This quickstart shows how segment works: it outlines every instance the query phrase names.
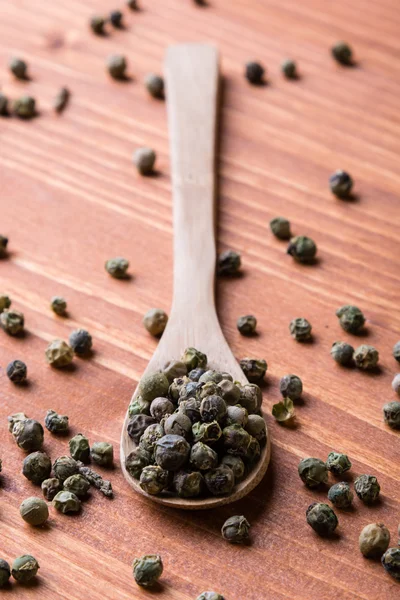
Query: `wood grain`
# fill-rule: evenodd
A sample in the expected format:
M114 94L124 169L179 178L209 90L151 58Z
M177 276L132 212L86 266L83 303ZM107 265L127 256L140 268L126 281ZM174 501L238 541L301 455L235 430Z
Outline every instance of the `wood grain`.
M23 340L1 335L1 456L4 464L0 489L1 555L10 560L27 551L37 556L41 566L37 587L5 590L4 597L81 600L144 598L152 594L136 587L129 568L133 557L146 552L161 552L165 565L161 598L190 600L206 589L216 589L228 600L332 600L396 600L400 588L386 576L379 564L362 559L357 547L358 533L367 522L383 521L389 528L396 544L400 493L399 436L382 423L381 405L394 397L389 384L398 367L391 355L392 345L400 339L399 288L399 111L400 75L397 1L291 0L211 0L208 8L198 8L189 0L142 0L143 11L126 15L126 29L100 39L91 35L86 24L92 14L119 7L107 0L38 1L4 0L0 3L0 78L2 91L13 97L28 91L37 97L41 116L29 123L8 119L0 120L1 232L10 237L10 258L0 263L0 285L26 317L28 334ZM273 446L271 464L264 482L245 499L232 506L199 514L183 513L157 506L133 494L118 466L110 475L117 493L113 502L94 494L78 519L52 513L49 529L32 530L19 519L18 504L35 490L19 473L22 455L9 437L5 416L20 409L41 420L47 408L69 413L74 432L83 431L93 440L105 439L117 445L128 401L157 344L140 325L143 313L154 305L169 310L172 296L172 208L167 125L165 104L148 97L141 81L148 71L160 72L166 45L186 41L207 41L219 46L224 77L223 132L219 165L219 249L236 248L243 253L244 277L217 282L218 311L224 333L237 359L249 354L266 358L269 365L263 403L267 414L279 397L278 380L283 374L293 372L304 378L304 404L297 406L297 429L282 428L269 418ZM327 494L304 489L296 473L299 459L308 454L324 458L332 448L347 452L353 461L353 476L367 471L378 476L382 489L382 503L370 509L356 501L353 513L339 513L339 538L329 541L318 539L305 523L307 505ZM57 372L46 366L44 359L45 342L57 336L65 338L77 326L87 327L93 334L96 353L90 361L77 360L74 372ZM268 221L280 213L291 220L294 232L310 235L318 243L320 262L311 268L295 264L269 232ZM373 343L381 353L382 373L373 375L337 368L328 353L335 339ZM244 513L252 524L252 547L238 548L223 544L218 531L226 517ZM342 333L333 312L341 303L356 302L368 317L367 336L360 339ZM327 179L335 168L346 168L355 179L356 202L338 202L328 192ZM158 150L158 178L138 178L130 159L135 147L146 144ZM107 55L120 52L129 56L131 83L110 82L104 67ZM358 66L349 70L332 63L328 47L340 38L353 44ZM288 322L295 316L309 317L315 331L314 344L298 345L288 335ZM102 267L105 259L122 254L131 260L132 279L123 283L109 278ZM31 385L26 388L14 388L4 375L5 365L16 357L28 363ZM268 71L268 86L250 87L243 78L243 64L252 58L262 60ZM8 58L15 54L28 58L32 79L29 83L12 81L7 69ZM259 337L245 340L236 331L236 317L253 312L259 318ZM55 116L50 107L59 87L66 85L72 90L71 104L62 116ZM297 59L302 78L294 82L283 80L278 65L287 56ZM64 294L70 305L69 319L58 319L47 307L53 294ZM66 441L46 435L46 447L54 458L66 451Z

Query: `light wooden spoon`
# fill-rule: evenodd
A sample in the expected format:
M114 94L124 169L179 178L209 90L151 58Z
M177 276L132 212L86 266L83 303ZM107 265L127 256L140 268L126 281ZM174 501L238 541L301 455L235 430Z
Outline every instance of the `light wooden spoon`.
M158 372L170 359L179 359L186 347L192 346L207 354L209 368L229 372L236 381L248 383L224 337L217 318L214 294L216 254L215 231L215 153L217 122L219 78L219 63L217 50L213 46L200 44L190 44L169 47L166 58L166 83L172 169L174 237L174 290L172 306L168 323L156 350L144 373ZM127 433L128 413L123 426L121 442L121 463L124 475L134 490L161 504L183 509L206 509L230 503L246 495L260 482L266 471L270 457L270 438L263 448L261 458L244 481L238 484L230 496L195 499L186 499L170 496L155 496L144 493L139 484L125 469L125 458L136 446Z

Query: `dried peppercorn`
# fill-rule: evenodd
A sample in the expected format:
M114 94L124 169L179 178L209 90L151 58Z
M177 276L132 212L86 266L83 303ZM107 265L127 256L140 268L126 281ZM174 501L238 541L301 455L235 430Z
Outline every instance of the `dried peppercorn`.
M17 79L21 79L22 80L27 79L27 71L28 69L27 64L24 60L17 58L12 58L9 64L9 66L10 70Z
M150 95L155 98L160 99L164 98L164 81L162 77L158 75L152 74L148 74L145 79L145 86Z
M67 106L69 102L71 94L68 88L64 87L62 87L57 94L54 100L53 107L56 113L62 113Z
M38 562L33 556L29 555L24 555L17 558L13 561L12 566L11 572L14 579L20 583L24 584L28 582L35 577L40 567Z
M0 325L3 330L10 335L15 336L22 333L24 329L24 316L21 312L11 309L7 309L0 313Z
M27 366L23 361L19 360L14 360L7 365L6 372L7 376L13 383L20 384L26 381L27 375Z
M53 469L55 476L63 483L69 476L79 473L79 467L78 462L69 456L61 456L55 460L53 465Z
M338 520L336 515L330 506L324 503L313 503L307 508L306 515L307 522L319 536L325 537L332 534L338 525Z
M227 519L223 525L221 530L222 536L225 540L231 543L240 544L246 543L249 539L249 533L250 525L246 518L242 515L238 516L233 516Z
M184 498L193 498L199 496L203 490L204 486L204 479L202 474L198 471L194 471L180 470L174 475L173 482L173 486L178 496Z
M310 238L306 236L299 236L292 238L287 249L287 254L291 255L295 260L301 263L310 263L314 261L317 251L317 247L314 241Z
M118 80L122 80L126 78L127 60L123 55L113 55L107 58L107 69L109 73L112 78Z
M46 359L49 365L56 368L62 368L70 365L73 360L74 354L72 349L65 341L58 339L54 339L48 346L45 351Z
M13 113L18 117L22 119L30 119L36 116L36 102L34 98L30 96L23 96L13 102Z
M88 494L90 488L90 484L88 480L82 475L78 473L70 476L64 482L63 486L65 491L72 492L70 493L75 494L79 498L86 498Z
M325 463L321 460L317 458L313 458L305 458L301 460L298 466L298 472L300 477L305 485L310 488L314 488L327 483L328 479L328 470Z
M392 547L385 552L382 557L381 562L386 572L392 577L398 581L400 581L400 548Z
M47 411L44 421L46 427L51 433L58 434L64 434L68 432L69 426L69 419L67 415L62 415L51 409Z
M399 363L400 361L400 341L396 343L393 348L393 356Z
M0 234L0 258L3 258L7 256L7 252L8 238Z
M96 464L107 467L112 466L114 457L113 452L113 447L111 443L105 442L94 442L90 450L90 454L91 458Z
M383 406L383 411L384 419L385 423L389 425L392 429L400 429L400 401L394 401L387 403Z
M357 496L366 504L372 504L377 501L380 493L380 486L375 476L365 474L358 476L354 482L354 486Z
M81 507L81 502L79 498L73 493L69 491L63 490L56 494L52 502L55 509L60 512L64 514L72 513L76 513L80 511Z
M245 358L240 361L240 366L248 380L253 383L262 380L267 370L267 362L263 359L259 359Z
M349 343L343 342L338 341L333 343L330 353L334 360L339 364L343 366L348 366L353 364L353 360L354 348Z
M134 153L133 158L134 163L138 171L142 175L151 175L154 171L154 167L156 160L156 155L155 151L151 148L147 147L142 147L137 149Z
M350 507L352 503L353 499L353 493L350 488L350 485L346 482L340 482L330 487L328 494L328 498L332 503L335 507L344 509Z
M279 384L280 392L283 397L288 397L292 400L298 400L301 396L303 391L303 387L302 380L297 375L289 374L282 377Z
M334 475L339 476L351 468L352 464L347 455L342 453L334 452L334 451L329 453L326 463L327 469L331 471Z
M348 66L353 64L353 53L351 47L346 42L340 41L332 47L331 52L334 59L340 64Z
M8 582L10 578L11 574L11 571L9 563L3 559L0 559L0 588L4 587Z
M43 499L35 497L26 498L21 504L19 509L21 517L24 521L33 526L39 526L44 524L47 520L49 516L49 512L47 504Z
M240 253L232 250L228 250L219 254L217 261L217 271L218 275L223 276L235 276L239 274L241 266L241 257Z
M257 324L257 320L255 316L251 315L240 316L237 322L237 328L240 333L245 336L249 336L255 333Z
M285 59L281 64L281 68L282 72L286 78L291 79L296 79L297 77L297 66L295 61L291 59Z
M143 324L144 326L150 334L156 337L161 335L164 331L168 321L168 316L164 310L156 308L147 311L143 318Z
M303 318L296 318L291 321L289 325L290 334L296 341L300 342L304 342L310 340L312 336L311 331L312 331L312 327L310 323L307 319Z
M379 359L379 354L377 350L372 346L364 344L355 349L353 357L356 367L357 367L363 370L369 370L373 369L378 365Z
M168 477L169 479L168 471L156 465L150 465L144 467L140 475L140 487L147 493L151 495L158 495L168 487Z
M262 83L264 79L265 71L264 67L260 63L255 61L251 61L246 64L245 69L245 77L250 83L254 85L258 85Z
M372 523L365 526L362 530L359 537L359 547L362 554L368 558L380 558L387 551L390 541L390 531L381 523Z
M338 317L340 325L345 331L353 334L357 334L361 330L365 323L365 318L362 312L358 307L351 305L345 305L336 310L336 316Z
M59 296L55 296L51 299L51 302L50 306L54 313L55 313L60 316L64 316L66 312L67 307L67 303L65 299L63 297Z
M102 16L93 16L90 20L90 27L93 32L94 33L98 35L104 35L105 33L105 27L107 20Z
M329 183L331 191L336 197L343 199L348 198L351 192L353 185L353 181L350 175L346 172L342 170L338 170L332 174L329 179Z
M125 467L127 471L130 475L136 479L140 479L140 475L145 467L150 465L152 461L152 455L143 448L137 446L126 458L125 463Z
M133 574L137 584L143 587L151 587L156 583L162 574L163 570L163 565L161 556L157 555L146 555L140 558L135 558L133 562Z
M226 495L231 493L234 487L235 483L235 477L232 469L224 465L218 467L210 470L205 473L205 483L209 492L215 496L219 496Z
M117 258L110 259L106 261L105 266L106 271L113 277L119 279L123 279L127 278L127 270L129 266L129 262L125 258L119 257L115 257Z
M72 331L69 337L69 345L78 356L83 356L89 354L91 350L92 346L92 336L87 330L81 329L76 330Z
M278 239L282 240L286 240L291 238L291 234L290 223L286 218L282 217L276 217L270 221L270 227L272 232Z
M18 446L26 452L30 452L38 450L43 446L44 432L42 424L33 419L22 418L14 421L14 423L11 432Z
M110 14L110 23L116 28L122 28L123 26L123 14L121 11L117 10L113 10Z
M35 484L41 484L45 480L49 478L51 471L51 461L49 457L46 453L37 451L30 454L24 459L22 471L23 475L30 481Z
M42 491L45 498L50 501L54 498L57 493L61 490L63 486L59 479L55 478L49 478L42 481L41 486Z
M11 306L11 300L8 296L4 294L0 294L0 313L7 309ZM0 242L0 257L1 255L1 240ZM0 237L1 239L1 235Z
M69 442L69 448L71 456L74 460L78 461L78 460L86 464L90 462L90 449L89 442L88 438L81 433L77 433Z
M295 411L293 402L290 398L286 397L280 402L273 405L272 410L272 414L278 422L285 422L291 420L295 415Z

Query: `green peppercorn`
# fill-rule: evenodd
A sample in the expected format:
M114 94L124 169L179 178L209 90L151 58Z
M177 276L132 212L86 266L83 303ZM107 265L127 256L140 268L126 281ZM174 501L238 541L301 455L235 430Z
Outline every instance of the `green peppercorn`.
M7 256L7 252L8 238L0 234L0 258L4 258Z
M264 376L267 370L267 362L263 359L246 358L240 360L240 366L246 377L250 382L257 382L261 380Z
M126 458L125 463L125 467L127 471L130 475L136 479L140 479L141 472L145 467L150 465L152 461L152 457L151 454L141 447L136 447Z
M145 81L145 86L150 95L155 98L160 99L164 98L164 82L163 78L157 75L151 73L146 76Z
M17 79L21 79L22 80L27 79L27 70L28 70L26 62L21 59L17 58L12 58L9 64L9 66L10 70Z
M55 411L51 409L47 411L44 422L46 427L51 433L58 434L64 434L68 432L69 426L69 419L67 415L60 415Z
M295 415L295 411L293 402L290 398L286 397L281 402L275 403L272 407L272 414L278 422L285 422L291 420Z
M28 582L35 577L40 567L38 562L33 556L29 555L24 555L17 558L13 561L12 566L11 572L14 579L20 583L24 584Z
M73 360L74 353L71 347L64 341L60 339L55 339L50 343L46 349L45 353L46 359L49 365L56 368L62 368L70 365Z
M211 382L212 383L217 384L221 382L223 378L223 376L221 372L215 370L209 369L204 372L200 377L198 381L200 383L206 384Z
M281 393L283 397L288 397L293 401L297 400L301 397L303 390L303 386L302 381L297 375L289 374L282 377L279 385Z
M138 4L137 0L127 0L126 3L129 8L133 10L139 10Z
M341 326L345 331L353 334L357 334L363 327L365 322L365 318L362 312L358 307L351 305L345 305L336 310L336 315L339 319L339 322Z
M20 514L23 520L29 524L33 526L39 526L44 524L47 520L49 516L49 512L47 504L43 499L35 497L29 497L22 502L20 506Z
M130 438L137 444L139 444L141 438L145 431L148 427L157 422L154 418L148 415L138 414L131 417L128 423L127 427L127 431Z
M5 95L0 92L0 116L7 116L8 114L8 99ZM1 574L0 576L0 588L1 586Z
M62 490L62 485L60 481L56 478L49 478L42 481L41 486L42 491L45 498L49 501L53 500L53 499L58 492Z
M51 461L49 457L46 453L37 451L30 454L24 459L23 464L22 472L24 476L34 484L41 484L45 479L49 478L51 471Z
M118 80L122 80L126 79L127 62L125 57L121 55L113 55L107 58L107 69L109 73L112 78Z
M156 465L151 465L143 468L140 475L140 487L147 493L151 495L158 495L168 487L168 471Z
M9 563L3 559L0 559L0 588L4 587L8 582L11 575L11 571Z
M363 370L369 370L374 369L377 365L379 361L379 354L377 350L373 346L367 345L360 345L354 352L353 356L356 367L357 367Z
M8 428L11 434L13 431L14 426L17 422L21 422L24 421L28 419L27 415L24 414L26 413L16 413L7 417L8 423L9 423Z
M253 463L259 460L261 455L261 451L260 444L258 440L252 436L250 436L249 443L247 447L246 452L243 458L244 461L248 463ZM229 449L227 453L230 453Z
M105 442L94 442L90 450L90 455L92 460L97 464L103 466L109 467L113 465L113 459L114 457L112 444Z
M278 239L282 240L286 240L291 238L290 222L286 218L282 217L276 217L270 221L270 228L272 232Z
M296 341L300 342L304 342L310 340L312 336L312 327L310 323L307 319L303 318L296 318L291 321L289 325L290 334Z
M348 66L353 64L353 60L352 58L353 54L351 48L346 42L340 41L333 46L331 50L333 58L340 64Z
M326 468L334 474L334 475L339 476L351 468L352 464L347 455L333 451L329 453L326 463Z
M396 343L393 348L393 356L399 363L400 361L400 341Z
M133 562L133 574L137 584L143 587L150 587L154 585L162 575L163 567L161 556L157 555L146 555L140 558L135 558Z
M372 523L365 526L362 530L359 537L359 547L362 554L368 558L381 558L388 548L390 540L390 531L381 523Z
M119 29L123 27L123 16L122 12L118 10L115 10L110 13L110 22L115 28L119 28Z
M163 397L159 397L154 399L151 403L150 408L150 413L153 418L160 422L162 418L172 414L174 412L175 408L171 401L167 398Z
M80 511L81 507L81 502L77 496L73 493L69 491L62 491L57 493L52 502L55 509L60 512L64 514L71 513L76 513Z
M64 316L66 312L67 307L67 303L65 299L63 297L59 296L55 296L51 299L51 302L50 306L54 313L55 313L60 316Z
M349 343L343 342L338 341L333 343L331 350L331 355L335 361L339 364L343 366L348 366L353 364L353 359L354 349Z
M90 449L89 442L88 438L81 433L77 433L69 442L69 448L71 456L74 460L78 460L86 464L90 462Z
M354 482L354 486L357 496L366 504L372 504L376 502L379 496L380 492L380 486L375 476L363 474L356 478Z
M4 294L0 294L0 313L7 309L11 306L11 300L8 296ZM0 249L0 257L1 255L1 247Z
M240 397L240 388L233 382L227 379L224 379L218 383L218 392L224 400L227 405L234 405L239 403Z
M346 482L340 482L330 487L328 494L328 498L332 503L335 507L344 509L350 507L352 503L353 499L353 493L350 488L350 485Z
M90 27L93 32L94 33L98 35L104 35L105 33L105 28L104 30L107 21L104 17L100 16L95 16L91 18L90 23Z
M196 471L190 471L182 470L177 472L174 476L173 483L174 488L178 496L184 498L191 498L199 496L203 490L204 486L204 481L203 476L200 472Z
M387 573L392 577L398 581L400 581L400 548L396 547L393 547L388 549L382 557L381 561L384 568Z
M214 381L209 381L204 384L199 381L198 383L194 382L190 382L181 392L183 394L182 398L187 399L190 397L195 397L200 400L204 399L211 396L218 396L222 401L222 399L219 395L219 389L217 385Z
M250 434L243 428L239 425L235 424L236 425L230 425L226 427L222 430L222 436L223 446L226 452L233 455L242 457L242 458L246 456L247 451L250 441Z
M317 458L305 458L300 461L298 468L298 472L300 477L305 485L310 488L315 488L322 484L326 484L328 480L328 470L325 463L321 460Z
M23 96L14 101L13 106L13 111L16 116L22 119L30 119L36 116L36 102L34 98L30 96Z
M353 181L350 175L346 172L342 170L338 170L332 174L329 180L329 183L331 191L337 198L345 199L349 197L353 186Z
M27 373L27 366L23 361L19 360L14 360L7 365L6 372L7 376L13 383L18 384L24 383L26 381Z
M129 262L125 258L119 257L115 257L117 258L110 259L106 261L105 266L106 271L113 277L117 279L125 279L128 277L127 270L129 266Z
M185 364L181 361L171 360L165 365L161 372L165 375L170 383L176 378L182 377L187 375L187 368Z
M92 346L92 337L88 331L83 329L79 329L72 331L69 337L69 345L78 356L82 356L87 355L90 353Z
M261 408L262 401L262 397L261 390L257 384L251 383L240 387L240 391L239 404L245 408L248 412L250 414L258 412Z
M253 335L255 333L257 324L257 318L252 315L247 315L240 317L237 321L237 328L240 333L245 336Z
M140 438L139 447L145 450L153 455L155 448L156 442L163 437L166 433L162 424L158 423L153 424L148 426Z
M203 592L198 596L196 600L224 600L223 596L213 591L206 591L204 592Z
M71 457L67 456L63 456L56 459L53 465L53 470L55 475L62 483L69 477L79 472L79 466L76 460Z
M12 434L18 446L26 452L30 452L38 450L42 447L44 436L44 431L42 426L38 421L31 419L22 419L15 422L12 430Z
M248 417L247 423L245 426L246 431L260 442L264 442L266 439L266 426L264 418L262 416L254 414L250 414Z
M385 423L389 425L391 428L396 429L400 428L400 401L391 401L393 402L386 403L383 407L383 414Z
M209 395L202 400L200 408L200 412L203 422L211 422L215 421L220 422L224 420L226 416L227 412L227 408L224 400L220 396L216 395Z
M245 77L251 84L255 85L259 85L263 82L264 78L265 70L263 66L258 62L253 61L247 63L245 69Z
M143 376L139 384L139 394L145 402L152 402L155 398L160 397L164 397L168 394L169 384L167 377L161 373L153 373L148 375Z
M287 249L287 254L291 255L295 260L301 263L309 263L313 262L317 252L317 248L315 242L310 238L306 236L298 236L291 239L289 245Z
M80 474L74 474L67 478L64 482L63 486L65 491L71 492L71 493L76 495L79 498L83 498L87 497L90 488L90 484L88 480L84 476Z
M322 503L313 503L307 508L306 515L307 522L319 536L325 537L332 534L338 525L338 520L335 513L329 505Z
M233 516L227 519L223 525L221 530L222 536L225 540L231 543L240 544L246 543L249 539L249 533L250 525L246 518L242 516Z
M150 407L151 403L149 402L145 402L140 396L136 396L136 397L132 399L129 405L128 410L129 417L133 417L135 415L142 414L149 415L150 411Z
M178 411L182 413L187 416L190 420L192 424L193 424L201 420L200 409L201 401L195 398L189 398L186 400L182 400L179 404Z
M245 473L245 465L243 461L240 457L228 454L223 456L221 462L221 466L225 466L230 468L233 471L235 480L236 483L240 481L243 477Z
M161 335L164 331L168 321L168 315L161 309L154 308L146 312L143 319L143 324L144 326L150 334L156 337Z
M142 175L151 175L154 171L154 167L156 160L156 155L155 151L151 148L147 147L142 147L137 149L134 153L133 158L134 163L138 171Z
M193 424L192 429L192 434L194 443L198 442L202 442L208 444L218 441L222 434L221 426L215 421L210 423L203 423L197 422Z
M210 470L205 473L205 483L209 492L215 496L220 496L230 494L233 490L235 483L235 479L233 470L224 465Z
M23 332L24 326L24 315L18 311L12 309L10 310L4 310L0 315L0 325L3 330L10 335L15 336Z
M291 79L296 79L297 77L297 66L295 61L291 59L285 59L281 64L281 68L282 72L286 78Z
M190 397L186 391L186 385L191 382L188 377L184 376L182 377L175 378L169 387L168 392L168 396L171 400L171 401L176 403L182 399L186 399ZM196 391L196 387L194 387L194 396ZM191 383L196 383L195 381ZM182 390L182 395L180 394Z
M182 436L170 434L169 433L156 442L155 455L154 454L156 463L164 469L170 471L175 471L180 469L188 460L190 452L190 445Z
M164 422L164 426L165 434L171 434L181 436L187 439L189 438L191 433L192 423L190 419L182 412L176 412L168 416L167 416Z
M218 275L223 276L235 276L239 274L241 266L241 254L233 250L229 250L219 254L217 261L217 271Z
M227 407L227 412L225 421L227 426L236 424L240 426L245 428L246 424L247 424L249 415L247 410L243 407L238 404L236 405L231 405Z
M211 448L207 445L201 442L197 442L192 446L190 454L190 463L197 469L205 471L217 467L218 463L218 454Z
M207 356L198 350L192 347L188 347L184 352L181 359L186 366L189 371L196 368L206 368L207 364Z
M54 109L56 113L62 113L67 106L68 103L70 99L71 94L68 88L64 87L62 87L57 94L54 100L53 105L53 109Z
M399 395L400 395L400 373L396 375L392 381L392 388L395 393Z

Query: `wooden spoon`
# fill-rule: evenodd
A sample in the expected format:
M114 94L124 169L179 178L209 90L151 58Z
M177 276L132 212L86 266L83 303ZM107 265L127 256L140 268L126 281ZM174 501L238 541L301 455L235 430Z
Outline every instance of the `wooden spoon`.
M170 359L179 359L186 347L192 346L207 354L209 368L229 372L236 381L248 383L224 337L217 318L214 293L216 254L215 231L215 147L217 123L219 76L219 63L217 50L210 45L196 44L172 46L167 50L166 63L166 83L172 169L174 237L174 290L172 306L168 323L155 352L144 373L158 372ZM170 496L153 496L144 492L137 481L125 470L125 458L136 446L127 433L128 413L123 426L121 442L121 463L125 478L136 491L158 503L182 509L206 509L230 503L246 495L260 482L266 471L270 458L270 439L263 448L261 458L244 481L238 484L230 496L195 499L186 499Z

